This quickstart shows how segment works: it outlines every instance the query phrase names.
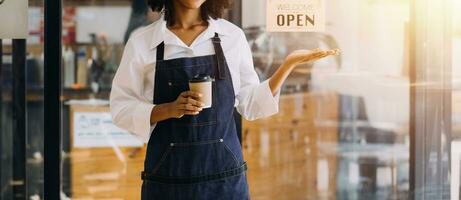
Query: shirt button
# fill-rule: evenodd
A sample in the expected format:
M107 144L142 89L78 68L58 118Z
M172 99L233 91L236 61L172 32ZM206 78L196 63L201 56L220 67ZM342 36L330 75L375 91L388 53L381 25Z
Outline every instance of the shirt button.
M191 48L187 49L188 53L188 54L193 55L194 55L194 53L193 49L189 49Z

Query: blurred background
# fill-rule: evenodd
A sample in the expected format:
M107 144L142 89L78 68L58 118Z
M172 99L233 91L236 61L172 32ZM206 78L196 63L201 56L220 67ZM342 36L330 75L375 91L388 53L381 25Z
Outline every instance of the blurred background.
M397 199L459 199L461 151L461 86L461 12L461 2L456 0L431 1L427 0L326 0L326 30L322 32L294 33L274 33L265 31L266 0L234 1L233 8L228 11L225 18L242 28L252 49L256 70L262 82L271 76L287 54L296 49L341 48L341 55L298 67L283 86L279 113L271 117L250 122L243 119L241 123L242 147L249 166L248 175L252 199L310 199L362 199L366 200ZM112 79L118 67L125 43L131 34L159 18L158 13L151 12L144 0L63 0L62 21L62 118L60 122L62 126L62 199L140 199L141 174L146 146L133 136L111 124L108 102ZM43 166L44 152L43 97L44 5L42 0L29 0L29 35L26 48L27 125L25 153L17 147L13 130L12 40L2 40L3 53L0 77L1 82L0 199L43 199ZM14 180L15 168L23 166L27 169L26 180ZM19 193L13 188L23 186L27 188L27 193ZM25 161L15 158L22 153L26 155Z

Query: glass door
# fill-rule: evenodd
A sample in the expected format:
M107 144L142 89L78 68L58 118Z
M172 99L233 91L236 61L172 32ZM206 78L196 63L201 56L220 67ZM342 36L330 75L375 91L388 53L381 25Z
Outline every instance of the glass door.
M461 27L460 2L456 0L350 0L346 1L326 0L326 28L325 32L295 33L274 33L265 31L265 0L234 1L234 8L225 17L243 28L252 50L256 70L261 80L269 78L288 53L296 49L339 48L343 51L340 56L297 67L283 87L278 114L269 118L252 121L242 120L242 147L249 166L248 177L252 199L460 199L461 161L460 103L459 92L461 68ZM70 0L58 1L29 0L29 37L25 40L1 39L0 48L0 199L139 199L141 182L139 175L142 170L146 146L131 134L114 126L108 110L108 100L113 76L119 64L127 37L158 18L158 13L150 12L144 0Z
M148 25L160 17L159 13L151 11L145 0L104 0L92 1L64 0L62 7L62 50L61 103L62 115L61 121L62 154L61 163L62 175L60 180L62 187L62 197L72 199L140 199L142 184L140 174L144 167L144 162L146 146L140 139L126 131L119 128L113 124L109 110L109 96L114 75L119 66L126 42L130 36L140 32ZM234 1L234 8L227 13L226 18L238 24L240 19L239 1Z
M260 14L255 14L254 7L265 8L265 1L248 1L243 4L243 26L253 50L255 65L262 79L269 77L281 63L285 55L296 49L332 49L337 48L341 49L341 55L323 60L315 63L297 67L283 88L280 103L280 113L270 118L253 122L244 122L244 144L246 156L250 159L250 186L253 197L272 199L404 199L409 196L409 178L410 143L409 130L410 108L409 45L410 1L372 1L358 0L342 1L326 0L326 28L325 32L295 33L273 33L265 31L265 16L264 9L260 9Z
M28 37L25 39L0 39L0 199L43 199L43 169L44 163L43 138L44 134L43 121L43 86L44 64L43 55L44 43L43 38L44 34L43 29L44 15L43 17L44 2L41 0L30 0L28 3L29 7L24 16L16 16L17 18L26 17L28 21ZM12 5L12 1L1 1L1 6L5 6ZM0 31L4 31L0 27Z
M450 142L457 136L453 128L457 122L455 108L456 78L458 63L456 42L459 17L453 10L459 9L460 4L452 0L437 1L385 0L358 0L342 1L326 0L326 31L316 33L274 33L265 31L266 1L248 1L243 3L243 26L252 49L256 68L262 80L267 79L283 61L284 56L296 49L341 48L341 55L298 67L284 86L280 102L280 113L268 119L243 122L244 151L251 167L248 173L252 197L267 199L449 199L450 180L457 180L455 188L459 188L459 174L450 174ZM459 171L459 159L451 165Z

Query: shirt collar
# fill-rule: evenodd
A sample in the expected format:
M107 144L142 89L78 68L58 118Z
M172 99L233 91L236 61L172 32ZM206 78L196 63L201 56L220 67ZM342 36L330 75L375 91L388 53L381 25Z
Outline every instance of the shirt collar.
M164 14L162 14L160 18L156 23L154 26L154 31L152 37L150 48L153 49L157 47L161 42L168 38L167 32L166 21L164 18ZM218 19L214 19L210 17L209 16L208 23L208 27L205 31L204 35L202 37L205 39L209 39L213 37L216 32L220 35L228 35L229 33L224 31L224 30L219 22Z

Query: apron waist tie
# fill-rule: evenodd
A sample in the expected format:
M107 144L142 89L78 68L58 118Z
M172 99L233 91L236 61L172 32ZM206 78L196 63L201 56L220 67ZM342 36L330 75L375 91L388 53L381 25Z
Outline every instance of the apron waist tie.
M218 173L214 174L198 176L186 177L172 177L160 176L156 175L146 172L142 172L141 174L142 180L146 180L151 181L167 184L190 184L210 181L224 179L230 177L239 175L243 173L247 170L247 165L245 161L241 166L233 169Z

